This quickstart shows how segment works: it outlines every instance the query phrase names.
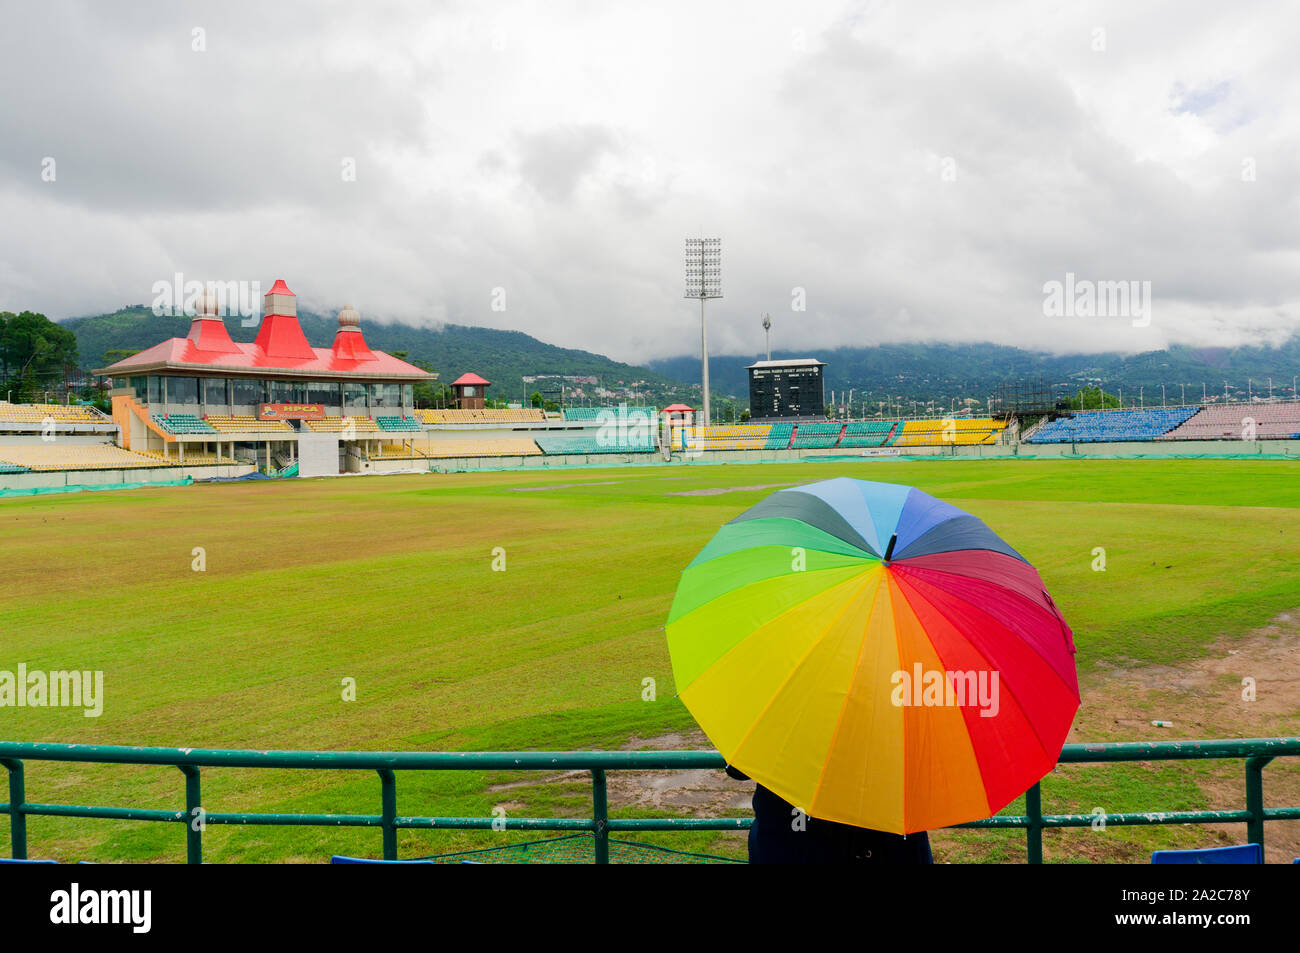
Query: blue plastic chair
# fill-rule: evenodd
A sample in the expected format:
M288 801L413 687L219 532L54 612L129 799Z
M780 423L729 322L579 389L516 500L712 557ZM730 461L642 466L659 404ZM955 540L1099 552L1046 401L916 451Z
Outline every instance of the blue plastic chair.
M1264 858L1262 845L1252 843L1244 845L1205 849L1179 850L1162 850L1153 852L1151 860L1151 864L1264 864Z
M330 864L377 864L381 865L390 864L430 864L434 861L424 860L391 860L356 858L337 855L333 855L330 860Z

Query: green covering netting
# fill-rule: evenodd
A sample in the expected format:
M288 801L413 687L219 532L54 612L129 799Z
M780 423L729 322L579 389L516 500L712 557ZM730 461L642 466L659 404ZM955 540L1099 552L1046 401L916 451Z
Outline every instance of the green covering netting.
M189 486L195 481L189 476L179 480L83 485L73 485L67 486L0 489L0 498L51 494L106 491L175 486Z
M577 834L522 842L504 846L442 854L419 858L437 863L531 864L593 864L595 855L595 836L588 831ZM704 854L680 851L655 845L609 839L609 862L613 864L691 864L744 863L739 860Z

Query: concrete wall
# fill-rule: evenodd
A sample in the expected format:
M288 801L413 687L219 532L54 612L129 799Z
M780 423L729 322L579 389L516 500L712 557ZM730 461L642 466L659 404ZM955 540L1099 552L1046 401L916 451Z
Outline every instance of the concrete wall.
M748 464L824 459L873 461L924 458L983 459L1029 458L1034 459L1078 459L1106 457L1148 458L1152 457L1247 456L1300 457L1300 441L1153 441L1100 444L1038 444L971 446L799 450L707 451L696 454L673 453L671 463L666 463L658 453L626 453L553 455L518 457L448 458L431 461L430 469L439 472L509 469L542 469L575 466L619 465Z
M0 434L0 444L8 446L21 445L64 445L92 446L115 443L116 431L111 434L86 432L80 433L57 432L53 441L44 440L39 433L8 433Z
M299 477L311 477L333 475L338 475L340 456L338 434L307 432L299 433L297 444L299 469Z
M117 470L92 470L36 471L14 474L0 474L0 489L23 489L74 486L96 486L112 484L165 482L183 479L187 476L199 479L242 476L254 471L252 466L240 464L234 465L187 467L128 468Z

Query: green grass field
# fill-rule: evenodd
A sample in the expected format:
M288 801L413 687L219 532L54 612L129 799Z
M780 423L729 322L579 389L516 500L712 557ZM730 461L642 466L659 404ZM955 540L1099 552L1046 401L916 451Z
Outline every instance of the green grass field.
M0 502L0 669L103 669L106 701L99 719L72 709L0 708L0 737L11 740L208 747L456 750L608 748L693 729L690 716L676 699L662 630L679 572L722 524L771 490L674 495L701 489L808 482L842 474L916 485L983 518L1036 565L1075 630L1085 705L1074 740L1130 740L1133 729L1104 717L1108 706L1137 703L1115 672L1192 663L1217 641L1237 638L1300 604L1300 466L1277 461L947 461L584 469L231 484L16 499ZM1060 772L1044 783L1049 811L1204 806L1223 775L1210 765L1129 765ZM590 787L579 779L491 789L521 776L469 772L399 776L399 814L486 816L507 800L514 814L588 814ZM379 783L371 773L204 771L208 810L377 812ZM108 861L182 860L185 853L180 825L32 817L28 831L31 856ZM175 769L34 764L28 766L27 799L175 809L183 805L183 781ZM376 830L209 827L204 850L209 861L322 860L332 853L378 854ZM1138 859L1154 844L1189 843L1196 830L1153 828L1111 831L1104 848L1080 846L1087 832L1050 836L1049 859ZM1022 860L1024 835L969 832L937 839L939 860ZM403 832L398 843L406 856L489 845L508 835ZM668 846L735 854L743 848L736 835L669 834L648 839ZM1241 727L1208 712L1200 723L1142 737L1203 737ZM1251 734L1297 733L1300 699ZM645 678L658 681L657 701L641 700ZM342 700L344 678L356 679L357 700ZM1267 781L1295 777L1292 766L1275 766ZM1107 571L1093 571L1095 547L1105 548ZM492 570L497 547L505 550L505 572ZM203 549L207 571L194 572L195 548Z

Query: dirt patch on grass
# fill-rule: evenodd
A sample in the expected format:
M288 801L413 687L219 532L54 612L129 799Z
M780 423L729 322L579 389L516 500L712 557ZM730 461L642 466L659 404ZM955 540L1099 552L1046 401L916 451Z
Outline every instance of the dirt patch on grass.
M722 816L750 808L754 782L740 782L728 777L722 769L689 769L670 771L631 771L609 772L608 779L611 804L672 812L690 816ZM712 746L703 732L697 729L686 733L673 733L646 739L635 737L623 746L623 750L709 750Z
M1294 736L1300 733L1300 609L1277 615L1267 625L1240 637L1223 639L1211 646L1203 658L1180 666L1157 665L1115 670L1087 692L1068 741L1165 740ZM1200 775L1195 782L1208 799L1208 809L1239 810L1245 807L1244 764L1239 761L1214 762L1211 776ZM1300 763L1285 757L1265 767L1265 805L1272 807L1300 805ZM1288 863L1300 854L1300 822L1278 821L1265 823L1266 860L1271 863ZM1244 824L1205 825L1206 847L1245 842ZM1166 729L1154 725L1153 720L1171 723Z
M592 482L571 483L548 485L521 487L516 487L506 488L513 492L525 492L544 491L568 488L588 486L599 486L618 485L625 481L596 481Z
M1300 734L1300 610L1295 610L1244 636L1215 643L1201 660L1181 666L1152 666L1115 670L1089 688L1067 741L1076 742L1272 737ZM610 805L688 817L732 816L750 809L754 784L732 780L720 769L608 772ZM1145 862L1149 849L1123 839L1090 838L1077 831L1048 831L1044 838L1048 859L1099 862ZM1017 832L1004 843L973 840L968 832L938 831L931 834L937 862L1023 862L1023 832ZM1204 794L1207 809L1240 810L1245 806L1243 762L1223 761L1187 780ZM1279 759L1265 769L1265 804L1271 807L1300 806L1300 766L1295 759ZM1268 863L1288 863L1300 854L1300 822L1276 821L1265 824L1266 855ZM712 747L699 729L645 738L632 737L621 750L698 750ZM1243 824L1184 826L1184 830L1196 829L1195 844L1206 847L1245 843ZM494 786L493 791L565 781L586 781L589 772L575 771ZM1057 769L1075 775L1108 770L1106 765L1068 765ZM1159 810L1167 804L1120 805L1119 810ZM1254 678L1254 701L1243 699L1243 680ZM1090 810L1049 804L1050 811ZM1169 729L1151 725L1154 720L1171 722Z
M711 496L734 492L758 491L762 490L783 488L800 485L796 482L787 482L785 483L778 483L755 485L705 488L686 491L669 492L665 495L671 496Z

